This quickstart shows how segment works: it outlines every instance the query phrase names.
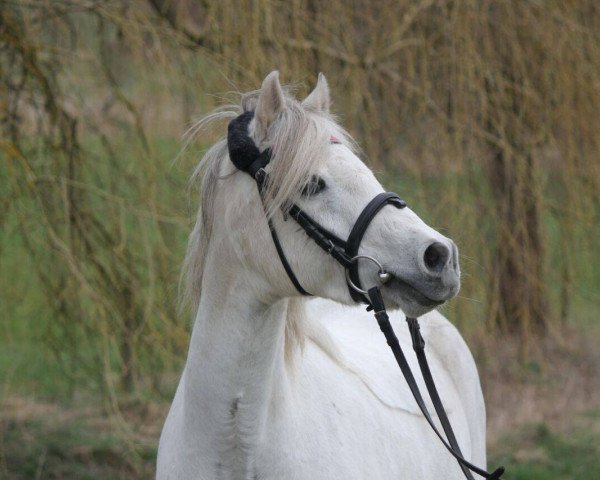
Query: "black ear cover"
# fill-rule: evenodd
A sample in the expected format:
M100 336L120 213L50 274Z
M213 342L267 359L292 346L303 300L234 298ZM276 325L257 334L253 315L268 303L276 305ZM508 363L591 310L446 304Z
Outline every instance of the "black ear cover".
M254 115L254 111L249 111L242 114L231 121L228 126L228 133L227 140L230 159L235 166L240 170L247 172L254 161L260 156L260 152L252 139L248 133L248 126Z

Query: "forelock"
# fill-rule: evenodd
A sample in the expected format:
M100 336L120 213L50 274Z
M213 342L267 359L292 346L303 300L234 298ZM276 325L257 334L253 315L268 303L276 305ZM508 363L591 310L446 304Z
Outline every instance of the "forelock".
M269 176L269 183L264 194L264 199L267 209L267 213L271 215L296 199L312 174L316 172L327 159L332 136L354 151L355 145L351 137L337 124L331 115L307 111L300 102L286 94L286 108L278 115L270 129L265 144L272 149L272 157L268 168Z

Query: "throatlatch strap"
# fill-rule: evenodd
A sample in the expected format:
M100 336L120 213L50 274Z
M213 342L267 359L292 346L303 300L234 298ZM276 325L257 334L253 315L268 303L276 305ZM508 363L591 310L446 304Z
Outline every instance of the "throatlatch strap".
M379 211L387 204L391 204L400 209L406 207L406 202L401 199L397 194L390 192L384 192L379 194L371 200L363 210L356 221L349 235L346 245L346 254L351 259L357 255L363 237L369 225ZM354 262L350 265L349 272L350 278L355 285L362 289L358 271L358 262ZM369 303L370 300L349 286L350 293L354 301L359 302L363 301Z
M291 282L299 293L304 296L313 296L303 288L296 276L288 261L271 219L270 217L267 220L272 239L281 262ZM254 177L256 181L258 190L261 195L266 181L267 181L267 174L261 166L255 173ZM259 162L263 162L261 161L262 154L254 163ZM263 204L263 208L265 208L264 203ZM265 216L267 213L265 210Z
M269 218L268 223L272 238L276 248L278 255L283 266L289 278L298 292L304 296L313 296L305 290L301 285L296 276L293 270L289 264L286 257L278 237L275 229L270 218Z
M455 442L456 448L445 440L435 425L429 413L412 372L389 320L381 294L378 287L372 287L368 292L370 302L373 307L377 322L391 349L405 379L420 409L430 426L446 448L457 460L467 480L474 480L470 470L489 480L499 480L504 472L504 468L500 467L493 472L489 473L464 459L460 451L454 434L436 389L435 391L437 400L441 409L435 408L451 443ZM421 349L424 349L424 342L418 329L411 329L411 337L414 345ZM433 379L425 357L423 358L432 383ZM420 361L419 363L425 379L425 375ZM436 400L432 399L435 407Z

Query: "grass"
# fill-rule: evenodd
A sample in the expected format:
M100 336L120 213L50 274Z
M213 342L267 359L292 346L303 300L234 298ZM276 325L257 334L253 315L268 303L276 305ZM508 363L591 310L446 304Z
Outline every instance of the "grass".
M600 434L598 428L595 432L590 427L590 422L594 422L596 427L600 426L599 418L597 414L586 419L588 423L583 426L579 420L577 427L571 427L567 432L558 432L551 429L544 423L522 427L517 433L505 436L501 441L502 445L491 456L489 463L492 467L501 464L507 467L506 480L579 480L600 478Z
M109 478L130 478L135 471L123 455L117 438L84 429L80 424L61 425L50 429L39 422L31 422L20 426L10 425L6 434L6 472L10 478L75 478L86 479Z
M88 407L76 409L18 399L3 404L1 420L0 463L0 478L7 480L36 479L126 479L131 480L151 478L154 472L157 440L166 404L158 406L135 420L147 429L125 436L116 434L110 419L96 409ZM504 465L507 470L504 480L579 480L600 478L600 412L593 411L572 418L573 422L566 429L556 430L544 423L525 425L497 440L489 456L489 467Z
M123 436L116 434L110 424L110 420L93 409L65 409L54 405L14 399L4 405L1 427L2 432L0 474L2 478L13 480L22 479L122 479L149 478L154 470L154 462L156 451L154 439L148 445L136 444L125 441Z

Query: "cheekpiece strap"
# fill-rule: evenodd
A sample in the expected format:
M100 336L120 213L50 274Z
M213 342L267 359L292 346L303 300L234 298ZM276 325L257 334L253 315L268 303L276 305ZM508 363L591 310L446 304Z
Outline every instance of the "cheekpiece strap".
M372 200L367 205L363 210L356 221L349 235L346 245L346 254L351 259L358 255L361 241L368 227L379 211L386 205L390 204L400 209L406 207L406 202L400 198L397 194L390 192L384 192L379 194ZM358 267L358 262L352 262L349 271L350 278L355 285L362 288L359 276ZM369 298L349 287L350 294L355 301L371 304Z

